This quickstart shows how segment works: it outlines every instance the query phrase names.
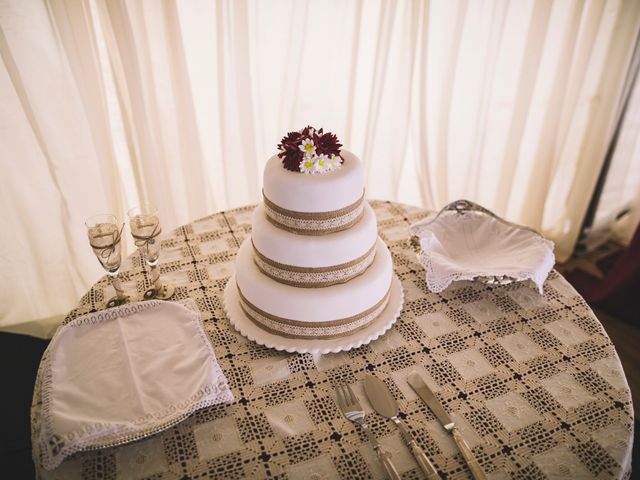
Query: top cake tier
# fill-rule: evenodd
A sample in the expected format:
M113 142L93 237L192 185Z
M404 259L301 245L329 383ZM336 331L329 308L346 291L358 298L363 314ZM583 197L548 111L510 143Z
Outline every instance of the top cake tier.
M324 174L303 174L285 169L282 165L282 159L275 155L269 159L264 170L263 185L263 194L265 198L265 203L284 215L288 213L298 213L321 214L348 210L356 207L363 197L364 189L364 170L361 162L355 155L342 148L341 155L344 161L340 169Z

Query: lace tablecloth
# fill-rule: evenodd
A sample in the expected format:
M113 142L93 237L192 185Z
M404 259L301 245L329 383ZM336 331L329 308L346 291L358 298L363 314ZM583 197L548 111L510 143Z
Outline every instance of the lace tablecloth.
M198 306L218 360L237 401L204 409L168 430L129 445L77 454L52 472L38 466L38 451L33 452L39 477L69 480L132 478L163 479L209 478L350 479L383 478L383 471L363 433L343 416L337 408L333 386L342 383L351 383L369 408L360 382L368 372L377 375L390 387L410 428L437 468L450 479L472 478L452 440L406 382L407 375L416 370L431 384L460 427L489 479L624 478L630 475L633 426L631 395L618 357L605 331L583 299L557 272L551 272L541 297L530 283L496 287L468 282L455 283L441 294L430 293L410 242L408 226L428 214L424 210L388 202L372 201L379 223L379 233L392 252L395 269L405 290L405 308L391 331L369 345L344 353L313 356L273 351L243 339L230 325L221 304L223 289L234 268L235 253L243 239L250 235L252 206L212 215L175 230L162 240L161 271L164 279L176 285L176 299L192 298ZM394 462L405 479L423 477L391 421L372 413L369 418L374 433L393 454ZM88 292L66 320L102 307L112 291L105 277ZM137 254L126 261L122 278L127 288L143 293L148 282ZM37 438L40 408L40 381L38 377L32 409L32 438Z

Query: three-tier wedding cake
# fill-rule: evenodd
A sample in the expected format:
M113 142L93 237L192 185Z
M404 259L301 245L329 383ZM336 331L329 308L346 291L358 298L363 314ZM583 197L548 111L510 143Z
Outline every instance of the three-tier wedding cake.
M348 335L367 327L385 308L389 300L393 276L391 255L383 241L378 237L376 216L364 197L364 172L362 162L354 155L342 148L334 134L307 127L301 131L289 133L278 146L281 152L269 159L264 170L263 201L253 212L251 236L244 241L237 255L235 273L238 301L245 315L263 330L282 337L309 339L330 339Z

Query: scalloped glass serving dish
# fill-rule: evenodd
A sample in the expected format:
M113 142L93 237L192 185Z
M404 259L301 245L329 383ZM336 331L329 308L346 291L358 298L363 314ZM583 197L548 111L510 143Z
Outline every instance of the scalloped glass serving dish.
M479 281L488 284L504 285L518 281L531 280L541 294L543 284L554 265L553 243L532 229L506 221L481 206L466 200L459 200L449 204L436 215L411 226L412 243L418 252L419 261L425 269L428 288L434 292L441 292L454 281L465 280Z

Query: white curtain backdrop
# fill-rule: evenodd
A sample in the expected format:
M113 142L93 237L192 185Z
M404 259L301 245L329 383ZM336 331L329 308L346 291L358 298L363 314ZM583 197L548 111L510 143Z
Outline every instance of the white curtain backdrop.
M475 1L253 0L219 1L205 0L0 0L0 122L2 228L0 243L0 328L45 336L102 273L87 243L83 223L93 213L114 212L124 219L127 209L144 200L157 204L165 230L207 214L260 200L261 169L284 133L311 123L334 132L367 165L367 197L397 200L437 209L458 198L471 199L510 219L538 229L556 242L559 260L570 255L618 115L622 89L640 23L640 2L633 0L479 0Z
M623 115L618 136L613 154L591 229L595 245L612 238L621 244L629 244L640 222L640 75L637 70L640 66L640 51L637 45L634 59L636 75L629 84L629 99L625 114Z

